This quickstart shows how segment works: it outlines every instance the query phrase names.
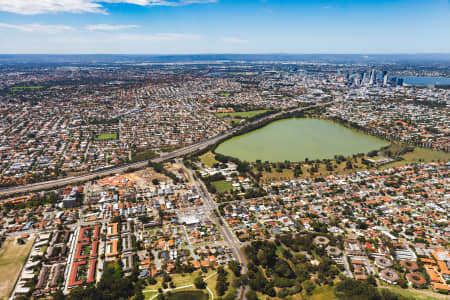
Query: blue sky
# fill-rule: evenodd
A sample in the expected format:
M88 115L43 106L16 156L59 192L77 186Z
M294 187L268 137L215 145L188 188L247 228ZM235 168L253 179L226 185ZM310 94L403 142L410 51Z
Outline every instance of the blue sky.
M24 0L0 0L0 53L65 53L181 54L200 53L417 53L450 53L450 0L403 0L339 1L239 0Z

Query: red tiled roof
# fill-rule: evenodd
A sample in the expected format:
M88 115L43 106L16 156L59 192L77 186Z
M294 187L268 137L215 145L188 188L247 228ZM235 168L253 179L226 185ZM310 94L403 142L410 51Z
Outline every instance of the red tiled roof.
M92 245L90 253L90 257L97 257L98 253L97 255L98 243L99 243L97 240L93 242Z
M76 247L75 253L74 260L84 259L87 258L87 255L81 255L81 250L82 252L83 247L89 244L89 242L85 242L81 243L78 243Z
M72 268L70 276L69 281L68 287L70 288L81 284L84 282L82 281L76 281L76 279L78 271L78 267L81 265L87 264L86 263L85 259L84 261L75 262L72 264Z
M96 265L97 259L93 259L89 261L89 266L88 277L86 283L89 283L94 282L95 278Z

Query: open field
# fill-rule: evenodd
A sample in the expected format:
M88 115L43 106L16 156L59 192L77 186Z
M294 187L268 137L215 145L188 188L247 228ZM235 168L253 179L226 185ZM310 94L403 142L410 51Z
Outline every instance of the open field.
M160 182L166 182L170 181L170 178L162 174L155 172L153 168L149 167L142 170L137 171L129 173L125 173L123 176L128 179L132 181L137 186L141 188L143 188L150 185L153 185L152 180L156 179Z
M149 299L150 299L157 294L159 293L150 291L148 292L143 292L143 294L146 300Z
M319 287L314 290L312 295L310 296L303 296L304 299L313 300L336 300L338 299L335 294L334 291L333 287L325 286L321 287Z
M424 290L404 289L394 287L390 287L389 290L393 293L403 296L407 297L411 297L417 300L433 300L448 299L448 295L439 294L432 292L428 290Z
M369 169L384 169L413 163L445 161L450 161L450 153L448 153L421 148L416 147L413 152L407 153L401 156L403 160L394 162L377 167L368 167L362 163L362 157L357 157L355 162L352 158L353 169L346 169L346 162L336 163L336 160L331 160L331 165L333 165L333 171L327 171L325 163L320 163L317 172L311 174L308 170L311 168L311 164L302 164L302 169L303 173L298 178L322 177L330 175L340 175ZM271 182L295 179L293 169L283 169L282 172L278 172L274 167L271 172L263 171L261 178L262 182ZM369 158L366 154L363 158L367 159ZM256 169L254 169L255 173Z
M232 185L231 183L224 180L220 180L222 181L217 181L211 182L212 186L214 186L215 187L217 192L219 193L228 192L232 190Z
M193 284L195 278L200 275L204 278L209 278L205 280L207 285L211 290L211 291L216 298L215 285L217 275L216 271L212 270L208 270L207 274L200 271L196 271L192 273L178 274L170 274L176 290L170 292L173 293L183 291L201 291L206 294L210 295L206 289L200 290L195 288ZM146 299L150 299L157 294L158 288L162 288L162 277L157 275L156 279L157 283L153 285L148 285L144 288L143 293Z
M213 294L215 299L218 297L215 287L216 287L217 278L217 274L216 274L212 276L208 279L204 281L211 290Z
M274 169L273 168L271 172L264 171L262 174L261 180L264 182L281 181L292 179L294 178L294 173L292 169L283 169L282 172L278 172Z
M227 273L227 281L229 284L228 289L222 297L223 297L230 293L236 293L238 292L235 287L231 286L233 281L236 277L235 276L230 269L226 268ZM210 289L214 295L214 299L216 299L220 297L217 293L216 289L217 279L218 274L215 274L205 281L207 285Z
M167 299L170 300L208 300L209 296L207 292L198 290L183 290L181 291L175 291L168 296Z
M23 90L28 89L40 89L44 87L42 86L13 86L15 87L11 87L10 90L15 91Z
M175 287L180 287L193 284L195 278L201 274L202 274L204 278L214 273L215 271L210 270L209 269L207 273L203 273L200 271L196 271L192 273L176 274L171 274L172 281L175 285ZM153 285L148 285L144 288L144 292L146 290L157 290L158 288L162 288L162 280L163 280L162 276L155 277L157 283Z
M34 237L32 237L23 245L17 244L16 240L6 240L0 250L0 299L7 299L12 290L21 271L27 257L32 247L34 241Z
M101 133L103 134L99 134L95 139L97 141L113 140L117 140L117 133Z
M209 167L211 167L216 163L218 163L219 162L215 160L215 155L210 151L200 156L199 157L200 161L205 165Z
M269 110L256 110L254 111L241 112L223 113L215 113L216 116L220 118L228 117L235 118L251 118L266 112Z
M437 151L423 148L416 147L413 152L407 153L401 156L405 160L396 162L383 166L384 168L389 167L397 166L412 163L429 162L446 161L450 161L450 153L446 153L441 151Z

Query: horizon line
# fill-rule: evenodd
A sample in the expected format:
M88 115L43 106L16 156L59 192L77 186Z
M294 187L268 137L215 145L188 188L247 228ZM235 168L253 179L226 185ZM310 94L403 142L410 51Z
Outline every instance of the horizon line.
M129 56L140 55L165 56L169 55L173 56L194 55L450 55L450 52L394 52L372 53L366 53L362 52L358 53L348 53L344 52L340 53L336 53L330 52L331 53L310 52L306 53L280 52L272 52L250 53L231 53L209 52L204 53L169 53L165 54L159 53L0 53L0 55L131 55Z

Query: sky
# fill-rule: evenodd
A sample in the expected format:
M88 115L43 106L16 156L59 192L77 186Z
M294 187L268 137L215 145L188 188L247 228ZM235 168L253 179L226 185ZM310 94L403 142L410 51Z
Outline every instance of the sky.
M0 0L0 53L5 54L199 54L226 53L290 53L294 54L327 53L337 54L344 53L384 54L405 53L450 53L450 0L359 0L304 1L300 0L93 0Z

